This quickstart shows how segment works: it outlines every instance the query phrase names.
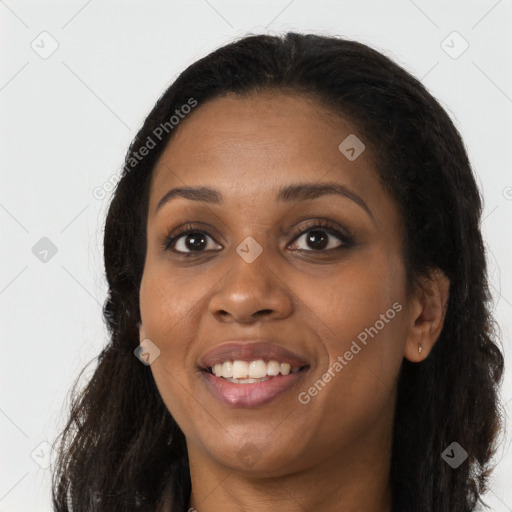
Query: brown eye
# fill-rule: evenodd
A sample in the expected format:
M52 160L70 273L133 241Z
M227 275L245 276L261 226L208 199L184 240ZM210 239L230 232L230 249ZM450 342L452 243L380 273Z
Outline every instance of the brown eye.
M303 247L292 247L296 250L307 251L311 252L331 250L344 248L348 248L354 245L352 237L339 231L339 230L332 227L330 223L322 224L317 224L314 225L302 230L294 239L294 246L297 246L297 241L303 239L302 243Z
M165 249L167 250L171 249L175 252L184 254L196 252L203 252L206 250L215 250L215 248L209 246L209 240L215 241L210 235L204 232L196 230L188 230L178 236L170 237L172 239L165 241Z

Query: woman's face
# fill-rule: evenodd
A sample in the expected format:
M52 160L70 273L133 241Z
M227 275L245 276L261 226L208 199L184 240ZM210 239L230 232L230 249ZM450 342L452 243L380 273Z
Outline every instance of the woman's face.
M280 475L314 466L331 457L362 460L373 450L389 450L396 381L406 346L411 313L406 301L401 222L396 206L379 181L370 149L356 129L312 98L273 91L242 98L224 97L198 106L182 123L156 165L151 186L147 230L147 253L140 293L140 340L148 339L161 351L150 367L164 402L186 436L190 459L238 470ZM169 190L208 187L208 193L177 194L158 206ZM245 382L229 382L228 377L253 377ZM176 234L176 229L189 225L191 234ZM218 377L203 368L212 366Z

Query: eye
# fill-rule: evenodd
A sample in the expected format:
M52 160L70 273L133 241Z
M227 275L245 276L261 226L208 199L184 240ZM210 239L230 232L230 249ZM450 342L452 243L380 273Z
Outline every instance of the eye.
M206 232L193 227L190 225L186 225L179 228L169 235L164 241L162 245L164 250L170 250L185 255L204 252L207 250L217 250L209 242L209 240L214 241L212 237Z
M347 234L334 227L334 225L327 221L315 221L310 226L303 228L294 239L294 245L296 245L298 240L304 239L304 243L307 247L292 247L293 249L302 251L313 252L318 252L338 249L349 248L354 244L353 238ZM331 239L337 238L339 243Z

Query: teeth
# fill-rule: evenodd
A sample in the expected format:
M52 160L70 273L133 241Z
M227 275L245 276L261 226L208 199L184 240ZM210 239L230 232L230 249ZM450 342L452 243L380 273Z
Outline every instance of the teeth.
M258 360L256 361L252 361L249 365L249 378L254 379L259 379L265 377L267 373L267 364L262 360Z
M225 361L221 366L221 372L222 377L226 378L230 378L233 377L233 369L231 361Z
M280 364L276 361L269 361L269 362L267 366L267 374L270 376L277 376L280 372Z
M248 377L249 371L249 363L248 363L244 361L237 360L233 362L233 378L237 379L244 378Z
M238 379L230 378L226 379L227 381L238 384L248 384L266 381L267 380L269 380L269 377L266 377L258 379L253 378L243 379Z
M293 367L288 363L279 363L278 361L272 360L267 363L264 360L260 359L249 362L238 360L215 364L211 369L213 374L218 377L222 377L231 382L238 382L242 379L246 383L250 383L262 381L280 374L285 375L297 373L301 367Z

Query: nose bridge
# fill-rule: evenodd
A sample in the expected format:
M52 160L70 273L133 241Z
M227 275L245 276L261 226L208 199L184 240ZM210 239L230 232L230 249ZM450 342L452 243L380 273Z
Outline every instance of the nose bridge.
M265 248L253 237L249 236L236 246L233 256L232 268L235 275L233 276L235 281L240 281L239 285L259 288L260 293L272 286L272 282L275 277L275 270L272 269L272 255L267 243Z
M273 317L282 317L288 315L291 310L291 302L283 282L279 277L276 268L272 266L273 256L270 249L265 249L255 238L248 236L235 248L230 256L230 266L226 275L210 302L210 310L213 315L225 318L229 316L235 320L247 322L255 319L264 313Z

